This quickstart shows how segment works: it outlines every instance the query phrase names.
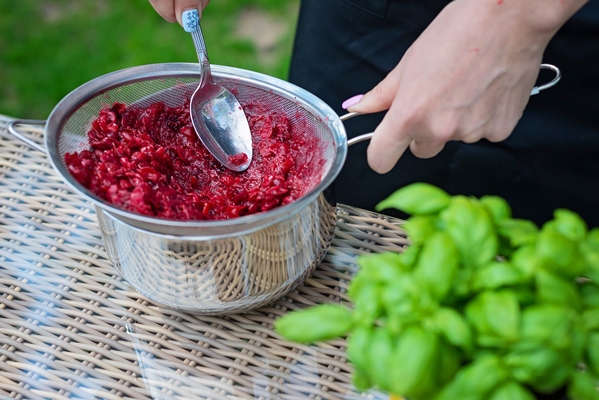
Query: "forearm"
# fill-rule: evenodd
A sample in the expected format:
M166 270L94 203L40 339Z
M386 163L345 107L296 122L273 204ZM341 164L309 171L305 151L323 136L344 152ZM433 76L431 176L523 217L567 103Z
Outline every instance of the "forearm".
M520 24L524 28L528 30L530 34L552 37L561 27L570 18L590 0L478 0L473 0L478 4L483 6L486 12L497 17L504 21L510 21Z
M444 11L452 14L464 31L462 37L470 37L470 43L481 55L485 52L498 50L508 57L520 53L534 54L540 58L549 42L560 28L581 8L590 0L453 0Z
M509 0L510 2L522 8L522 13L528 16L531 26L541 31L545 31L553 35L557 30L581 8L590 0L530 0L526 1L520 0Z

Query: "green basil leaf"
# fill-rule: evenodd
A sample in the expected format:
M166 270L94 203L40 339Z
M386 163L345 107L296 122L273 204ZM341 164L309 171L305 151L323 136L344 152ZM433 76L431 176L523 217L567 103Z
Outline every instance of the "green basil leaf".
M595 307L593 308L587 309L583 312L582 316L582 320L585 328L589 331L599 330L599 307Z
M403 275L406 268L403 264L401 253L389 252L382 252L384 253L370 254L357 258L357 263L361 268L359 272L362 275L367 275L370 282L381 283L388 283L397 279Z
M583 255L583 259L586 264L586 271L580 275L586 276L594 282L599 282L599 252L589 252Z
M516 381L511 380L504 383L495 390L489 399L490 400L535 400L536 398L530 391Z
M476 267L489 262L497 256L498 248L498 241L492 220L488 213L481 204L474 199L467 198L463 196L456 196L451 199L449 206L438 216L445 224L445 230L453 240L461 256L462 262L466 267Z
M588 334L588 331L584 327L579 318L574 323L572 329L570 333L570 340L571 344L569 350L570 355L570 359L575 360L580 360L583 358ZM565 347L564 351L568 349Z
M355 388L360 391L365 391L371 388L373 385L369 379L364 371L360 369L354 368L352 375L352 382Z
M456 375L454 379L447 384L440 392L436 400L476 399L487 400L492 392L493 392L506 381L508 375L502 366L498 357L492 354L485 353L481 355L473 360L470 364L463 366Z
M492 261L485 266L475 272L475 287L478 289L495 289L506 286L525 283L527 280L523 273L507 262Z
M592 373L596 376L599 376L599 333L592 333L588 335L586 346L586 354L587 366Z
M353 326L352 312L345 307L340 305L327 303L288 313L284 315L275 321L275 330L288 340L304 343L313 343L319 341L324 341L340 337L347 333Z
M554 219L552 222L555 230L566 237L570 240L575 242L583 240L587 233L587 224L578 214L572 211L564 209L556 209L554 212Z
M394 339L389 331L380 327L378 327L373 330L371 337L371 342L368 351L370 370L369 374L374 385L383 390L389 392L391 389L389 371L393 363L398 361L393 359L394 345Z
M418 244L412 243L405 248L401 253L399 253L401 260L402 269L407 272L412 271L415 265L421 250L421 246Z
M580 242L579 248L586 266L586 272L593 281L599 282L599 228L595 228L589 232L587 236L584 240Z
M347 344L346 353L350 362L354 365L354 369L360 372L360 380L362 381L366 378L370 387L372 383L369 372L371 371L371 367L369 353L369 349L372 343L373 328L367 327L361 327L359 326L352 330L347 339Z
M567 363L562 363L546 373L545 375L530 383L531 388L540 393L552 393L564 387L575 368L571 365Z
M584 241L590 249L591 248L598 249L599 247L599 228L594 228L587 232L587 233L586 237Z
M599 400L599 391L596 389L594 380L592 378L589 373L583 372L578 372L573 374L570 384L568 388L568 397L572 399L591 400Z
M353 303L364 302L372 302L373 306L378 304L376 291L377 287L400 279L406 273L402 269L400 254L391 252L385 252L385 253L365 255L358 258L357 262L360 268L356 275L353 277L348 287L348 294Z
M347 292L349 297L351 301L355 303L360 296L364 288L368 286L375 285L375 283L371 282L368 275L359 270L354 276L351 280L348 286Z
M420 319L421 315L419 308L421 299L424 294L423 288L416 283L412 275L407 275L392 283L384 287L381 293L382 302L387 318L386 322L389 330L397 333L403 329L403 326Z
M532 221L519 219L505 219L497 222L497 230L500 236L508 240L513 247L518 247L533 244L536 240L539 230L539 229Z
M457 250L451 238L446 234L442 232L438 232L431 236L423 246L414 273L417 279L424 283L431 293L438 299L443 299L449 291L453 283L459 262Z
M452 291L458 299L471 298L474 294L480 291L476 289L475 282L476 284L475 275L476 270L472 268L460 267L457 271L453 286Z
M391 392L403 396L416 398L425 396L437 390L437 379L436 372L439 355L438 349L439 345L439 341L437 335L429 331L424 331L421 327L415 326L411 326L406 329L399 338L394 352L392 357L396 362L392 363L389 372L390 383L392 388Z
M549 263L548 265L553 266L556 271L566 276L574 277L579 276L582 272L582 265L579 261L580 256L577 243L569 239L565 236L558 232L550 225L546 225L541 231L538 236L535 249L537 255Z
M518 381L529 384L534 382L540 378L542 378L551 371L564 363L564 360L558 352L549 348L535 348L527 351L516 351L508 353L504 357L504 362L509 368L512 374Z
M532 278L538 269L541 268L542 263L539 257L535 251L534 246L530 245L525 246L521 247L514 252L511 259L511 263L514 267L516 269L521 272L524 277L528 278Z
M479 295L472 300L468 302L465 308L465 315L468 322L473 326L476 331L477 336L485 335L488 336L494 336L494 333L489 323L487 318L485 306L483 301L481 295Z
M573 320L577 314L570 307L551 304L537 304L528 307L523 310L520 336L522 341L535 343L536 346L543 347L550 347L556 349L568 349L571 345L571 336L573 324Z
M449 203L451 196L441 189L426 183L413 183L396 191L387 198L379 203L375 208L378 212L385 209L392 208L399 210L412 215L420 215L433 214L438 212L445 208Z
M370 326L383 314L384 308L382 300L382 294L385 287L376 283L370 283L363 286L358 296L354 301L354 312L351 314L355 325Z
M572 279L568 280L550 272L543 270L538 270L535 278L538 301L569 306L574 308L578 308L581 306L582 300L578 291L576 282Z
M485 315L490 329L496 335L507 340L517 340L520 321L520 309L516 295L512 291L505 290L498 292L491 292L489 291L481 293L480 297Z
M496 223L511 218L511 209L507 201L501 197L495 196L491 196L487 195L480 198L480 201L485 207L491 215L492 219Z
M407 219L402 226L412 244L422 244L430 236L437 231L436 224L437 217L428 215L414 215Z
M599 308L599 288L594 284L585 284L581 286L580 291L583 301L585 308Z
M480 347L485 348L504 348L508 347L511 343L511 341L501 337L495 336L489 336L480 334L476 338L476 342Z
M459 312L451 308L439 308L434 315L434 320L440 334L451 344L463 350L467 354L471 354L473 349L473 337L471 329L466 320Z
M440 341L439 346L439 356L437 372L438 374L438 384L442 386L448 383L455 375L460 368L462 362L462 358L456 347L450 345L443 341Z

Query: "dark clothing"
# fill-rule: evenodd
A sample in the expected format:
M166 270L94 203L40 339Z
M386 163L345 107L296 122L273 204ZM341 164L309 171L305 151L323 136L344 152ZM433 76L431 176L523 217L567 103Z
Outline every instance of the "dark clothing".
M512 135L500 144L483 140L475 144L450 142L439 155L431 159L417 159L408 150L389 174L379 175L368 167L366 159L367 142L349 147L347 161L336 182L337 201L369 210L398 188L413 182L428 182L443 188L451 194L481 195L499 195L510 203L515 217L530 219L540 224L551 218L556 208L565 208L578 212L590 226L599 226L599 67L599 0L592 0L561 29L548 46L543 61L558 66L562 71L562 80L554 87L531 98L522 118ZM449 1L445 0L302 0L289 80L320 97L341 115L345 113L340 104L347 98L368 91L384 78L397 64L405 51ZM373 130L384 115L380 113L375 115L359 116L345 123L349 138ZM545 82L553 77L542 72L538 81Z

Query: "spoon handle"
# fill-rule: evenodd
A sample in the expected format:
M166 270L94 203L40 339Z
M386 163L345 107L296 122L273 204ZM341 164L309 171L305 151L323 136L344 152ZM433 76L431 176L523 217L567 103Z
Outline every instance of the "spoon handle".
M199 12L195 9L183 11L182 16L183 27L186 32L191 33L198 57L200 63L204 69L209 69L209 62L205 43L201 29L200 24Z

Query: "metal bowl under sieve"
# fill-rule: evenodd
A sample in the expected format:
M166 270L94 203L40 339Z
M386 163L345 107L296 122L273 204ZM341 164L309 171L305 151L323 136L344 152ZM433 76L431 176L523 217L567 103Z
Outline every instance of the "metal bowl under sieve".
M95 205L100 229L109 258L125 280L146 297L160 304L185 311L204 314L221 314L242 312L267 304L286 294L305 279L322 259L331 243L335 227L335 205L325 194L344 163L347 151L347 138L341 118L324 102L310 93L288 82L255 72L230 67L212 66L213 78L234 93L241 103L253 102L268 105L271 111L284 114L291 121L292 130L305 129L317 138L320 156L310 162L315 162L312 188L295 202L261 213L220 221L174 221L140 215L117 208L92 193L76 181L65 166L64 154L87 148L87 133L92 122L103 108L116 102L145 106L161 100L168 106L180 106L194 91L200 78L199 64L169 63L128 68L99 77L77 88L58 103L45 123L45 148L35 147L47 153L51 163L60 176L77 192ZM22 138L16 128L18 121L8 126L11 132Z

